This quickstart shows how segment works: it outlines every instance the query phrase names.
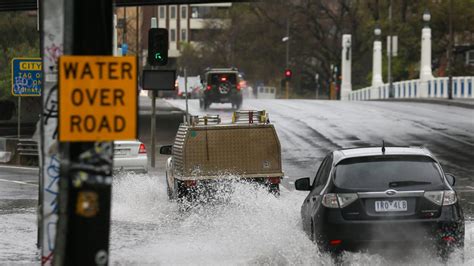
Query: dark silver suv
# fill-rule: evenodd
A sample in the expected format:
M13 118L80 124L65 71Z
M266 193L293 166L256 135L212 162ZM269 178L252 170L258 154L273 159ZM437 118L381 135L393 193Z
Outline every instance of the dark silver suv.
M337 256L342 250L358 250L376 245L395 244L407 245L411 244L434 248L443 259L447 259L455 248L463 249L465 228L463 213L453 186L455 182L454 176L444 173L438 161L425 148L378 147L338 150L331 153L323 160L312 185L309 178L298 179L295 184L297 190L305 190L310 191L301 208L303 228L322 250Z

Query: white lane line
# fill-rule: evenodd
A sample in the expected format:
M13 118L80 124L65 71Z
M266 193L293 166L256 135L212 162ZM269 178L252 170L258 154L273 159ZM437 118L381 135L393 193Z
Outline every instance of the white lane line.
M1 179L0 180L0 181L5 182L13 183L17 184L26 185L34 186L38 186L38 184L33 184L20 181L11 180Z
M36 167L24 167L14 166L0 165L0 168L13 169L31 170L37 170L40 168Z

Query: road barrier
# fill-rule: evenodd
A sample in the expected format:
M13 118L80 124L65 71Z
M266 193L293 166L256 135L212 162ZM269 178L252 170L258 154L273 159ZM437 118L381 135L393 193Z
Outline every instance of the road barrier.
M392 83L393 88L394 98L402 99L405 98L448 98L448 77L442 77L440 78L436 78L423 82L419 80L410 80ZM384 84L383 86L369 87L353 91L349 95L349 100L354 101L389 99L389 84ZM474 99L474 77L453 77L452 96L456 99Z

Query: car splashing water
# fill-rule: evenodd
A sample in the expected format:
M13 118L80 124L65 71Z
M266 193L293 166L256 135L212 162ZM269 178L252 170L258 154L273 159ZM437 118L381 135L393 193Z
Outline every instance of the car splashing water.
M113 198L110 257L113 265L295 265L329 265L333 262L327 254L321 254L301 229L300 208L306 193L282 189L280 198L268 193L266 189L249 184L237 182L232 183L232 193L218 196L218 202L199 204L194 204L181 209L175 201L169 201L166 194L166 185L163 177L152 175L121 174L115 178L113 186ZM342 260L351 265L356 265L437 264L442 264L428 252L416 252L407 256L394 250L388 258L384 255L363 253L345 253ZM474 262L471 256L474 252L472 247L474 230L472 222L467 222L466 231L466 266ZM455 253L449 264L458 265L462 262Z

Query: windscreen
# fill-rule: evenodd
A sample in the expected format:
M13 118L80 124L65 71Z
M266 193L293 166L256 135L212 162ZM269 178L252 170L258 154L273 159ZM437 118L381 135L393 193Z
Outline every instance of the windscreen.
M402 190L417 189L435 189L444 187L441 174L436 164L430 157L416 156L385 156L381 157L364 157L347 159L342 161L336 166L334 178L335 186L341 189L377 191L384 191L388 189Z
M209 77L210 84L215 85L215 84L226 83L236 84L237 82L237 75L234 73L212 73L214 74L210 74Z

